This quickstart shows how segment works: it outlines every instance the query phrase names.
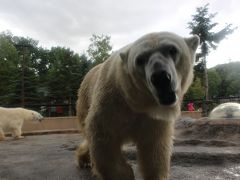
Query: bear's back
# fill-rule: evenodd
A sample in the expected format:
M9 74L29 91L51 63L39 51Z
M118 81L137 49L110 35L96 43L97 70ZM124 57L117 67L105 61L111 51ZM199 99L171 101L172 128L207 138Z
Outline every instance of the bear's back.
M2 125L2 126L7 124L13 121L15 121L20 119L22 119L18 117L24 116L23 115L24 109L22 108L8 108L0 107L0 125Z

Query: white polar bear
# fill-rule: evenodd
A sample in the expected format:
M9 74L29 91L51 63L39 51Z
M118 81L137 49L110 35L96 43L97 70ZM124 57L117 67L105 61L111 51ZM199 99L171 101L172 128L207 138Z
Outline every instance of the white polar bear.
M4 134L4 130L5 132L9 131L12 132L12 136L16 139L20 139L25 137L21 136L22 132L21 133L22 126L24 121L41 121L43 118L44 117L40 114L38 112L22 108L6 108L0 107L0 142L2 139L3 141L5 137Z
M77 151L78 165L83 168L91 164L94 172L100 180L134 180L133 170L122 155L121 149L122 145L130 140L137 145L138 158L139 166L144 180L165 180L169 179L172 139L174 127L174 122L180 114L182 99L193 79L193 70L196 50L199 44L199 37L195 36L184 38L169 32L161 32L148 34L123 48L113 53L106 61L90 70L85 77L79 90L77 105L77 114L81 130L85 140L79 147Z

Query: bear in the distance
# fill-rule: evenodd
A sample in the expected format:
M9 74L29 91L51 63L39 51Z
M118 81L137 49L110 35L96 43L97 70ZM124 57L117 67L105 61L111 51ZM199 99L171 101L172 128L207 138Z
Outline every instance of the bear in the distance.
M162 32L148 34L142 37L131 44L115 52L103 63L98 65L88 72L83 81L78 92L77 111L81 131L85 139L76 152L78 160L78 164L80 168L91 164L94 173L100 180L134 180L133 170L122 155L121 148L124 143L131 141L135 143L137 148L139 166L144 180L167 180L169 176L170 162L174 122L180 114L180 108L183 97L192 82L196 50L199 44L199 37L194 35L188 38L184 38L169 32Z
M12 136L16 139L20 139L25 138L21 135L22 133L22 131L21 131L24 121L41 121L43 118L44 117L40 114L38 112L22 108L6 108L0 107L0 141L5 139L4 131L7 132L12 132Z

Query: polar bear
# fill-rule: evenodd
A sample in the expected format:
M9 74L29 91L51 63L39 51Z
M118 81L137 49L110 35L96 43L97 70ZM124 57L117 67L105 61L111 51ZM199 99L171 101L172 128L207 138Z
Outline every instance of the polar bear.
M85 140L76 151L79 167L82 168L91 163L94 174L101 180L134 180L133 171L122 155L121 148L124 143L131 141L135 143L137 148L139 166L144 180L167 180L169 176L170 162L174 121L180 114L180 108L183 97L191 83L193 78L193 69L196 50L199 44L199 37L195 35L188 38L184 38L169 32L161 32L147 34L134 42L115 52L103 63L98 65L88 72L81 84L78 94L77 109L77 114L81 130Z
M12 132L12 136L16 139L20 139L25 137L21 136L22 133L21 132L22 126L24 121L41 121L43 118L44 117L40 114L38 112L22 108L6 108L0 107L0 140L4 140L5 136L4 135L4 131L9 132L7 131L11 131Z

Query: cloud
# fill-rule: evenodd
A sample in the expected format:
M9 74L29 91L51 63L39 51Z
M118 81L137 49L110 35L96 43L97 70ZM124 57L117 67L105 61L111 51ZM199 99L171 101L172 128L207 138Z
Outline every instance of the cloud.
M156 30L159 30L171 22L176 15L176 11L172 12L171 8L175 6L175 1L170 0L169 3L162 4L161 1L155 0L143 1L135 0L131 1L127 0L123 0L117 3L115 1L107 0L90 0L86 1L70 0L61 1L55 0L15 0L14 2L7 0L3 0L1 3L0 10L1 14L0 18L6 19L12 25L24 32L28 32L29 35L62 44L75 44L83 37L90 37L92 33L100 34L100 33L119 36L120 34L130 36L135 33L140 34L146 27L159 26Z
M59 45L69 47L78 52L86 50L89 43L89 39L93 33L110 35L115 50L136 39L143 34L154 31L172 31L183 36L187 36L189 32L187 28L187 24L191 19L191 15L195 13L196 8L210 2L210 11L222 14L218 20L233 20L238 21L240 16L237 8L239 4L237 0L232 0L221 2L214 0L199 0L195 1L189 0L184 1L172 0L165 1L161 0L123 0L119 1L105 0L89 0L85 1L73 0L11 0L1 0L0 13L0 31L8 29L16 35L28 36L40 41L40 45L49 47Z

